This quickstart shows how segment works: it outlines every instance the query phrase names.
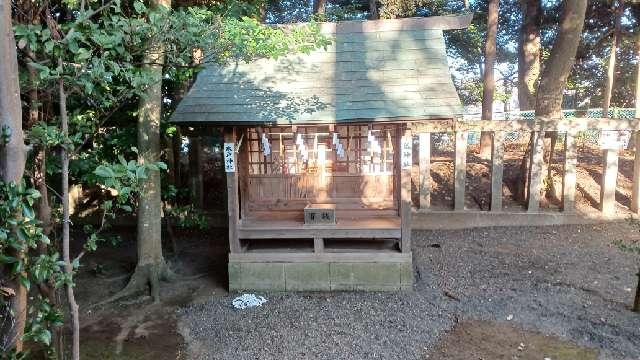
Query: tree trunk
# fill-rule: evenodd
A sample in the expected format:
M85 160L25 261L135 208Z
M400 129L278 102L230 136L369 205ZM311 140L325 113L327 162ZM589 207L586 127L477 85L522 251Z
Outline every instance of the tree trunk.
M553 45L549 58L545 64L537 94L535 112L536 116L548 117L556 119L562 118L562 99L567 80L575 61L575 57L581 36L587 4L587 0L568 0L564 2L564 7L561 17L559 30ZM551 172L551 166L555 144L557 139L557 132L552 132L551 137L551 146L548 157L549 163L547 178L548 182L552 185Z
M533 110L535 107L535 100L536 86L540 72L540 53L541 45L540 38L541 2L538 0L524 0L522 8L523 14L523 22L520 32L520 41L518 49L518 93L519 107L520 111Z
M58 83L61 128L64 141L61 153L62 203L63 207L62 234L63 259L65 264L64 271L68 276L72 276L73 272L73 268L70 255L70 217L69 194L69 157L67 149L68 143L68 117L66 107L66 96L63 77L61 76ZM71 316L72 336L72 360L80 360L79 350L80 338L79 327L79 309L74 297L73 284L66 284L65 287L67 295L67 299ZM63 61L59 57L58 64L61 75L63 72Z
M137 240L138 260L136 268L128 284L115 298L133 294L146 289L148 285L154 302L159 302L159 279L168 278L170 273L162 253L162 208L160 175L159 171L147 169L146 173L147 177L142 180L142 188L139 197L137 219ZM144 58L144 68L155 81L141 94L138 115L138 137L137 141L139 153L138 160L139 164L154 163L160 161L160 124L162 100L162 66L164 62L164 44L150 43ZM171 0L151 0L151 7L156 8L160 6L171 7Z
M613 36L607 68L607 78L606 80L602 107L603 117L608 119L613 86L614 87L617 50L619 43L621 28L621 21L624 5L624 0L618 0L618 4L614 11L615 15L615 22Z
M522 0L521 5L523 16L523 21L520 31L520 37L518 49L518 96L519 110L524 111L533 110L535 107L535 101L536 87L540 73L540 55L541 43L540 39L541 3L539 0ZM531 135L529 144L520 164L520 176L516 193L516 198L526 202L527 196L530 165L529 160L533 137Z
M567 80L575 60L576 53L580 40L587 4L586 0L569 0L564 3L558 31L550 56L545 65L538 88L535 92L535 116L540 116L562 118L562 99ZM527 201L528 195L528 182L530 170L530 153L533 142L534 134L532 133L528 148L521 163L519 187L516 194L519 199ZM549 160L553 157L553 153L549 153Z
M16 51L16 45L12 27L11 8L11 1L0 1L0 132L9 135L7 142L0 142L0 177L7 183L19 183L23 178L26 159L26 154L22 124L22 114L18 76L18 67ZM23 351L23 343L22 338L26 321L27 301L27 291L18 281L12 280L6 284L16 292L9 300L15 323L9 334L2 334L10 339L17 351ZM19 256L24 254L13 254Z
M258 11L259 21L262 23L266 22L267 12L267 6L266 1L262 1L260 4Z
M635 117L640 119L640 29L637 29L637 34L635 38L636 54L636 59L637 63L636 70L636 76L635 99Z
M632 309L632 311L636 312L640 312L640 270L637 274L638 280L636 288L636 291L634 299L634 303Z
M42 223L43 232L46 236L50 235L52 229L51 208L49 203L48 190L46 183L46 149L43 145L39 145L34 149L35 153L33 164L33 187L39 191L42 196L36 202L36 209L37 217ZM27 64L29 82L29 113L27 127L29 130L40 120L39 96L37 84L38 78L37 71L32 64ZM35 55L27 47L26 52L31 59L35 59ZM44 248L46 248L46 244L41 244Z
M376 0L369 0L369 4L370 20L378 20L379 18L379 14L377 2Z
M313 3L313 14L318 15L322 15L322 17L325 13L326 4L326 0L314 0Z
M587 4L587 0L565 0L564 5L560 20L559 29L549 57L546 61L536 96L536 103L535 112L536 116L540 116L558 118L562 116L561 109L563 94L567 81L567 79L575 62L576 52L580 41Z
M482 120L492 120L493 100L495 89L494 69L496 58L496 42L498 21L499 5L499 0L489 0L487 24L487 35L485 43L484 56L483 90L482 109ZM490 159L492 146L492 132L482 132L480 142L480 157L484 159Z

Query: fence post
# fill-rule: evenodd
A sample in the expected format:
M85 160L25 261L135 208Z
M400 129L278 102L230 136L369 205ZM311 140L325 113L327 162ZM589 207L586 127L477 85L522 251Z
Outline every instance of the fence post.
M235 164L236 169L231 172L226 172L226 177L228 197L228 213L229 227L228 231L229 235L229 244L231 253L237 253L241 251L239 238L238 237L239 213L238 185L237 166L237 155L234 148L231 155ZM235 148L236 138L236 128L230 128L224 128L224 143L233 143Z
M455 141L454 178L454 210L461 211L465 209L465 198L466 176L466 156L468 132L464 131L456 130L455 135Z
M491 212L502 211L502 198L503 194L502 187L504 163L503 165L504 151L504 131L494 131L492 142L492 155L491 162L492 160L491 179Z
M575 139L575 130L568 130L566 133L564 150L565 154L564 159L564 163L562 189L562 210L565 212L575 212L575 207L576 180L577 178L576 170L577 162L577 153Z
M411 163L408 168L404 168L402 164L398 164L400 171L400 207L401 229L401 251L405 253L411 252L411 221L412 217L411 208ZM410 127L404 130L403 138L412 146L412 133ZM400 151L405 150L400 146L399 146ZM402 140L399 142L402 144Z
M419 133L419 195L419 208L424 211L430 207L430 147L431 138L430 133Z
M539 131L534 131L533 138L531 156L531 162L529 178L528 201L527 212L536 212L539 210L541 197L541 188L543 177L543 170L544 160L543 155L545 130L541 130Z
M618 169L618 151L614 149L605 149L603 152L603 170L601 183L600 206L603 216L610 216L614 214L615 210L615 200L616 184Z

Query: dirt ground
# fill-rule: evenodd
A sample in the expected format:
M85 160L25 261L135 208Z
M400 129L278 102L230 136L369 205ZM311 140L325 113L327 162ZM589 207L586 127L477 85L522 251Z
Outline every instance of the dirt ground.
M77 280L82 326L81 351L85 359L439 359L640 359L640 317L628 310L635 284L638 260L617 250L612 244L615 239L639 237L637 229L624 222L596 225L513 228L485 228L470 230L414 232L413 249L416 280L415 291L401 294L360 293L264 294L270 301L262 307L243 311L234 310L230 303L235 295L226 292L226 229L216 229L203 233L179 232L179 254L166 254L171 266L182 276L178 281L162 284L162 304L153 305L149 297L141 297L103 306L94 306L122 288L135 263L135 229L122 229L123 243L116 247L102 246L97 253L86 256ZM583 142L579 147L577 207L579 212L597 212L600 187L601 159L600 150ZM432 151L432 203L434 208L447 209L453 205L453 151L445 147ZM472 145L468 155L466 208L487 210L490 196L490 163L476 157L477 146ZM511 143L505 152L504 207L513 210L522 209L523 203L514 197L524 147ZM616 199L618 214L627 214L630 198L633 158L630 152L621 152ZM554 183L560 184L562 154L558 150L552 161ZM541 205L553 212L558 209L558 200L551 197Z
M592 215L598 213L602 170L602 153L598 146L586 141L577 142L578 150L576 208L579 213ZM433 210L446 210L453 208L454 156L452 144L440 145L432 143L430 182L432 187L431 206ZM489 210L491 193L491 161L478 158L479 145L468 145L467 160L467 177L465 205L468 210ZM503 206L505 210L516 211L523 210L526 204L517 196L519 184L522 175L521 164L528 144L521 139L528 137L523 135L519 142L509 142L505 144L503 182ZM630 214L629 210L633 175L633 151L624 150L619 152L619 162L616 195L616 211L619 216L624 217ZM559 211L562 185L562 174L564 158L562 141L558 141L550 165L552 169L553 187L545 186L548 191L541 203L541 210L546 211ZM413 191L412 195L414 204L419 204L419 170L416 157L412 173ZM550 139L545 139L545 167L549 166Z
M640 316L629 311L639 261L610 245L613 240L625 237L640 238L638 230L623 222L598 225L505 228L445 231L415 231L414 238L415 291L403 293L342 293L262 294L269 300L263 307L239 311L230 306L234 295L226 292L225 245L224 230L198 234L182 234L179 257L167 255L183 280L162 284L163 303L154 306L148 296L104 306L92 307L122 287L134 263L135 246L132 237L116 248L104 247L87 259L77 282L82 316L82 353L86 359L457 359L640 359Z
M206 234L184 232L176 234L185 241L180 241L178 255L165 253L170 265L181 277L176 282L162 284L162 304L154 304L148 295L102 306L94 306L124 287L127 279L135 264L135 244L134 229L125 229L119 233L123 239L122 245L116 247L102 246L97 253L89 254L84 260L85 265L78 275L76 295L81 309L81 351L83 359L148 359L152 360L187 359L184 350L184 341L177 328L176 311L180 308L199 301L204 298L226 295L226 279L227 275L225 255L228 249L225 236L226 229L214 229Z
M426 358L431 359L449 360L468 359L505 359L537 360L541 359L570 360L576 359L585 360L596 360L598 355L597 350L577 346L558 337L546 335L533 331L528 331L502 323L497 323L485 321L470 320L459 324L449 333L443 337L436 347Z

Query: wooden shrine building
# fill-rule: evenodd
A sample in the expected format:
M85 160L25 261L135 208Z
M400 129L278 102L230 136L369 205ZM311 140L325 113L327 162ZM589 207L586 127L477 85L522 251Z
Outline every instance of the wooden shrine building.
M462 107L452 81L447 63L443 30L466 28L472 16L454 16L331 23L321 23L321 31L332 39L332 46L306 54L294 54L276 59L262 59L249 63L206 66L171 118L173 122L205 131L220 127L224 132L224 158L227 177L229 228L229 289L282 290L398 290L411 288L413 281L411 246L411 183L412 145L411 122L436 119L451 120L461 116Z

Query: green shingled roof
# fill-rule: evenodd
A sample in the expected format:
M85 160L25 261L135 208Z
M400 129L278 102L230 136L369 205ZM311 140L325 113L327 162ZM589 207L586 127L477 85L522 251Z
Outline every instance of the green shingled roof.
M353 121L390 121L402 119L449 118L462 114L462 107L451 78L446 58L443 30L467 27L471 16L440 17L330 23L321 24L322 32L333 38L333 44L325 50L321 49L308 54L294 54L276 59L262 59L249 63L234 63L223 66L209 65L199 73L197 80L178 106L172 117L173 122L253 124L285 124L337 123Z

